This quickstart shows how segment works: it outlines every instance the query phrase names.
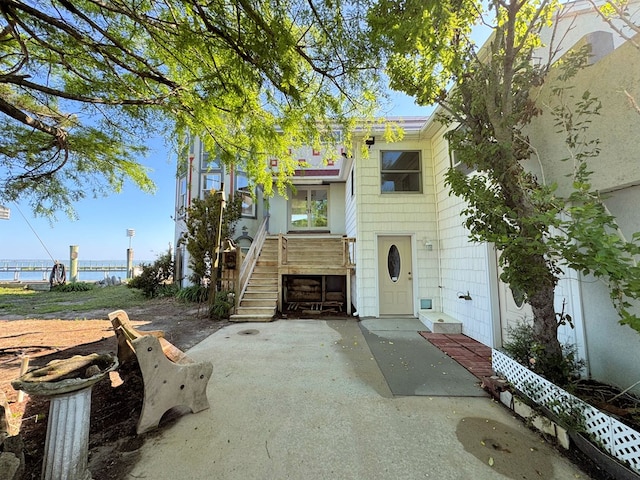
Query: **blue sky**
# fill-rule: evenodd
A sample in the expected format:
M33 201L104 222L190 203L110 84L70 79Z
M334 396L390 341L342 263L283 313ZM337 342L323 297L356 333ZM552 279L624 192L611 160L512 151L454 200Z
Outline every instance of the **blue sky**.
M41 259L45 260L56 259L68 264L71 245L78 245L79 260L124 260L129 243L127 229L135 229L135 235L131 240L135 261L144 261L148 263L156 259L158 255L167 251L174 238L174 222L171 218L174 212L176 156L164 143L162 139L155 139L148 143L151 152L140 162L152 169L150 175L157 187L155 195L143 193L130 183L126 184L122 193L96 199L90 198L85 199L75 205L79 220L70 220L61 212L53 224L47 219L34 217L27 204L5 205L11 209L10 220L0 220L0 260L16 259L25 260ZM388 116L413 116L428 115L432 109L416 106L411 98L397 94L392 108L384 113Z
M79 260L124 260L129 243L126 229L135 229L135 236L131 238L131 245L134 250L134 260L153 261L159 254L167 251L174 236L174 223L171 218L174 210L176 157L164 143L163 139L154 139L147 143L151 152L139 161L151 169L150 176L158 188L155 194L144 193L131 183L126 183L121 193L95 199L87 198L75 204L79 220L71 220L62 213L57 214L56 221L34 216L27 204L7 204L11 211L9 220L0 220L0 259L50 259L50 256L68 264L71 245L78 245Z

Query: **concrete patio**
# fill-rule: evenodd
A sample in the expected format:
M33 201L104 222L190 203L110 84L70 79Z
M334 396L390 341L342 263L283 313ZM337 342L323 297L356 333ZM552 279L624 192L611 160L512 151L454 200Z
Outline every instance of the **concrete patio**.
M417 335L425 348L435 348L417 334L415 322L364 321L363 327L354 319L342 320L282 320L271 323L231 325L219 331L189 351L191 358L212 361L215 369L207 390L211 408L197 414L186 415L148 435L137 463L130 473L131 478L171 479L175 478L231 480L272 479L439 479L562 479L589 478L504 408L476 390L476 378L464 371L454 382L473 383L465 386L474 396L428 395L431 386L421 378L420 395L394 396L363 333L388 331L386 342L394 342ZM432 372L435 387L443 371L432 366L424 366ZM451 368L446 375L455 376L459 370Z

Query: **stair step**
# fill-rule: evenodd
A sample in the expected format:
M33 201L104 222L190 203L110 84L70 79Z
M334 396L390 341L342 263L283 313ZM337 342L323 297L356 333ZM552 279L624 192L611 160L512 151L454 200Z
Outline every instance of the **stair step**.
M275 306L277 299L274 298L270 299L259 298L255 299L246 298L246 295L242 300L242 301L238 308L275 308Z
M269 280L251 281L247 286L247 290L254 291L278 291L278 285L277 278L273 280Z
M229 320L232 322L238 322L236 323L245 322L270 322L274 320L274 315L243 315L237 314L231 316Z
M275 302L272 306L268 307L243 307L242 305L238 307L235 315L243 315L266 316L274 316L276 309Z
M243 297L243 301L246 300L256 300L260 299L267 300L273 300L273 301L277 300L277 291L255 291L247 289Z

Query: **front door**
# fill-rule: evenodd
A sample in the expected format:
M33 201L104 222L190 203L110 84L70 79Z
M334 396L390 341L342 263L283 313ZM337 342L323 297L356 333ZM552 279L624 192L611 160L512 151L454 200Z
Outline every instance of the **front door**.
M378 264L379 286L379 315L414 315L413 290L411 236L379 236L378 241Z
M328 189L320 187L298 187L295 193L291 194L290 209L290 230L327 230L328 226Z

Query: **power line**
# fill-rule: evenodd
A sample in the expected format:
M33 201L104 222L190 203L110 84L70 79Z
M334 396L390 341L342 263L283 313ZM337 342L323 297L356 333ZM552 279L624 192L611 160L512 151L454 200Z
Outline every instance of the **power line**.
M36 237L40 242L44 249L47 253L51 259L53 263L56 263L56 260L55 260L38 234L29 222L17 204L17 203L14 202L16 208L27 224L33 232Z

